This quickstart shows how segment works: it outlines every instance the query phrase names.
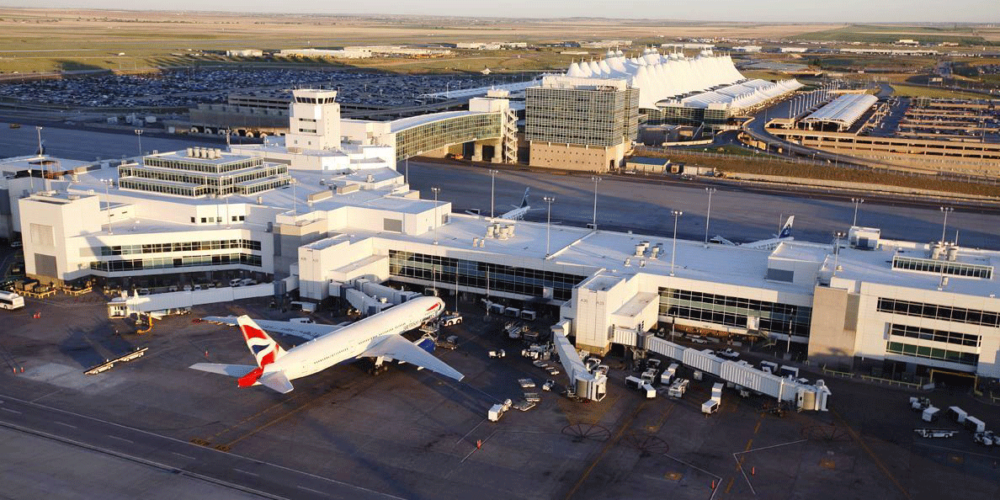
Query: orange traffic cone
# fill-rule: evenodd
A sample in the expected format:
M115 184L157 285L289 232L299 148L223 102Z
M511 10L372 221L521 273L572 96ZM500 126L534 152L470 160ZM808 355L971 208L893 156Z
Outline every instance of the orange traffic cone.
M481 449L482 444L482 440L477 440L476 446L477 444L477 450L480 449Z

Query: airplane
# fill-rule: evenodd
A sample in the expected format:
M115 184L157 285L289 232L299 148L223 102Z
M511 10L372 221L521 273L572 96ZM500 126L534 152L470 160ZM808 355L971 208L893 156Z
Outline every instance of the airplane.
M528 199L529 199L529 195L530 187L526 187L522 200L519 206L512 206L515 208L499 216L500 219L519 221L523 219L526 214L531 210Z
M728 246L738 246L757 249L772 250L778 246L781 242L793 240L792 234L792 230L794 219L794 214L788 217L779 234L773 236L772 238L739 244L733 242L721 236L716 236L710 239L709 242Z
M413 364L459 381L465 376L430 354L434 347L433 339L423 338L416 343L410 342L399 334L418 328L422 324L439 316L444 311L444 302L436 297L420 297L395 306L383 312L338 329L331 326L308 324L286 324L285 329L294 331L301 328L300 335L312 339L287 351L275 342L254 320L244 315L235 319L256 362L257 366L209 363L196 363L189 368L236 378L238 387L262 385L283 394L293 391L291 381L317 373L342 362L364 357L375 358L377 368L384 362L394 360ZM206 318L206 320L227 323L225 319ZM325 334L319 334L324 327L328 330Z

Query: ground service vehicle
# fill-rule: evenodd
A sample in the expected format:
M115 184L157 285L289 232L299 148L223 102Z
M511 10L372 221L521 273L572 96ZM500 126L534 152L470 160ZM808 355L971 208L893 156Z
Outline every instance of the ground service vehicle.
M23 297L16 293L12 292L0 291L0 309L11 310L16 310L25 307L25 302Z

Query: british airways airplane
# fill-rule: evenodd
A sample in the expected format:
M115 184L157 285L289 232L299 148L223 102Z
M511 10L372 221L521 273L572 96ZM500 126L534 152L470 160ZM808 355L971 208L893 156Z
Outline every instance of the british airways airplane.
M284 324L283 329L286 333L316 338L286 351L279 345L255 322L247 316L240 316L236 321L256 362L257 366L207 363L196 363L189 368L237 378L237 386L242 387L262 385L281 393L293 391L291 380L315 374L339 363L364 357L375 358L377 367L385 361L396 360L416 365L460 381L464 376L429 353L434 347L432 339L424 339L415 344L400 335L440 315L444 309L444 302L436 297L421 297L404 303L340 329L325 325L303 324ZM211 321L229 322L225 319L206 318Z

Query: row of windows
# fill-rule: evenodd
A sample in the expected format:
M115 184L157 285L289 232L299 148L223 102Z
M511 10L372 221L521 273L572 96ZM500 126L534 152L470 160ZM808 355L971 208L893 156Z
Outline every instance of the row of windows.
M799 306L676 289L659 288L660 298L659 315L701 321L739 328L748 328L748 317L759 318L758 328L762 331L778 333L792 333L793 335L805 337L809 335L811 319L811 307Z
M233 171L261 166L263 163L263 159L258 157L252 158L247 158L231 162L223 163L197 162L191 161L171 160L155 157L144 157L143 164L147 166L199 172L216 173L224 173Z
M220 222L224 222L224 218L220 216L219 218L213 217L201 217L200 219L202 224ZM232 215L231 218L231 222L241 222L245 221L245 215ZM191 217L190 219L191 223L197 223L197 217Z
M119 187L123 189L128 189L190 197L195 197L207 194L208 188L204 186L199 186L195 187L171 185L158 183L154 181L144 180L128 179L122 178L119 182Z
M887 342L886 351L889 353L931 359L956 363L973 366L978 365L978 355L974 353L967 353L915 345L897 342Z
M133 255L142 254L210 250L231 249L242 249L260 251L261 245L260 241L238 239L230 240L217 240L186 242L158 243L136 245L102 246L100 252L101 256Z
M638 123L638 89L607 92L587 90L535 88L528 89L526 97L528 104L525 119L525 136L529 141L580 144L599 146L613 146L625 140L635 140Z
M993 271L993 266L987 266L929 259L902 257L897 255L893 257L892 268L904 270L917 271L955 276L980 278L983 279L992 279Z
M196 174L166 172L146 169L139 167L121 167L119 173L120 177L132 177L165 181L178 182L216 187L221 187L234 185L257 179L287 174L288 170L287 166L275 165L235 175L225 175L219 176Z
M980 336L976 335L937 330L904 325L890 324L890 335L906 337L931 341L940 342L973 347L979 347L980 343Z
M536 297L543 297L545 288L551 289L553 299L563 301L570 300L572 296L572 289L586 277L555 272L485 263L473 261L390 250L390 275L440 282L441 287L455 286L456 280L460 286L464 286Z
M112 272L119 272L136 271L156 269L194 267L207 266L236 265L236 264L261 267L261 256L242 253L223 255L210 255L190 256L174 258L158 258L108 261L95 261L90 263L90 269L99 271Z
M970 324L996 328L1000 327L1000 313L971 309L914 302L884 298L878 298L877 311L897 314Z

